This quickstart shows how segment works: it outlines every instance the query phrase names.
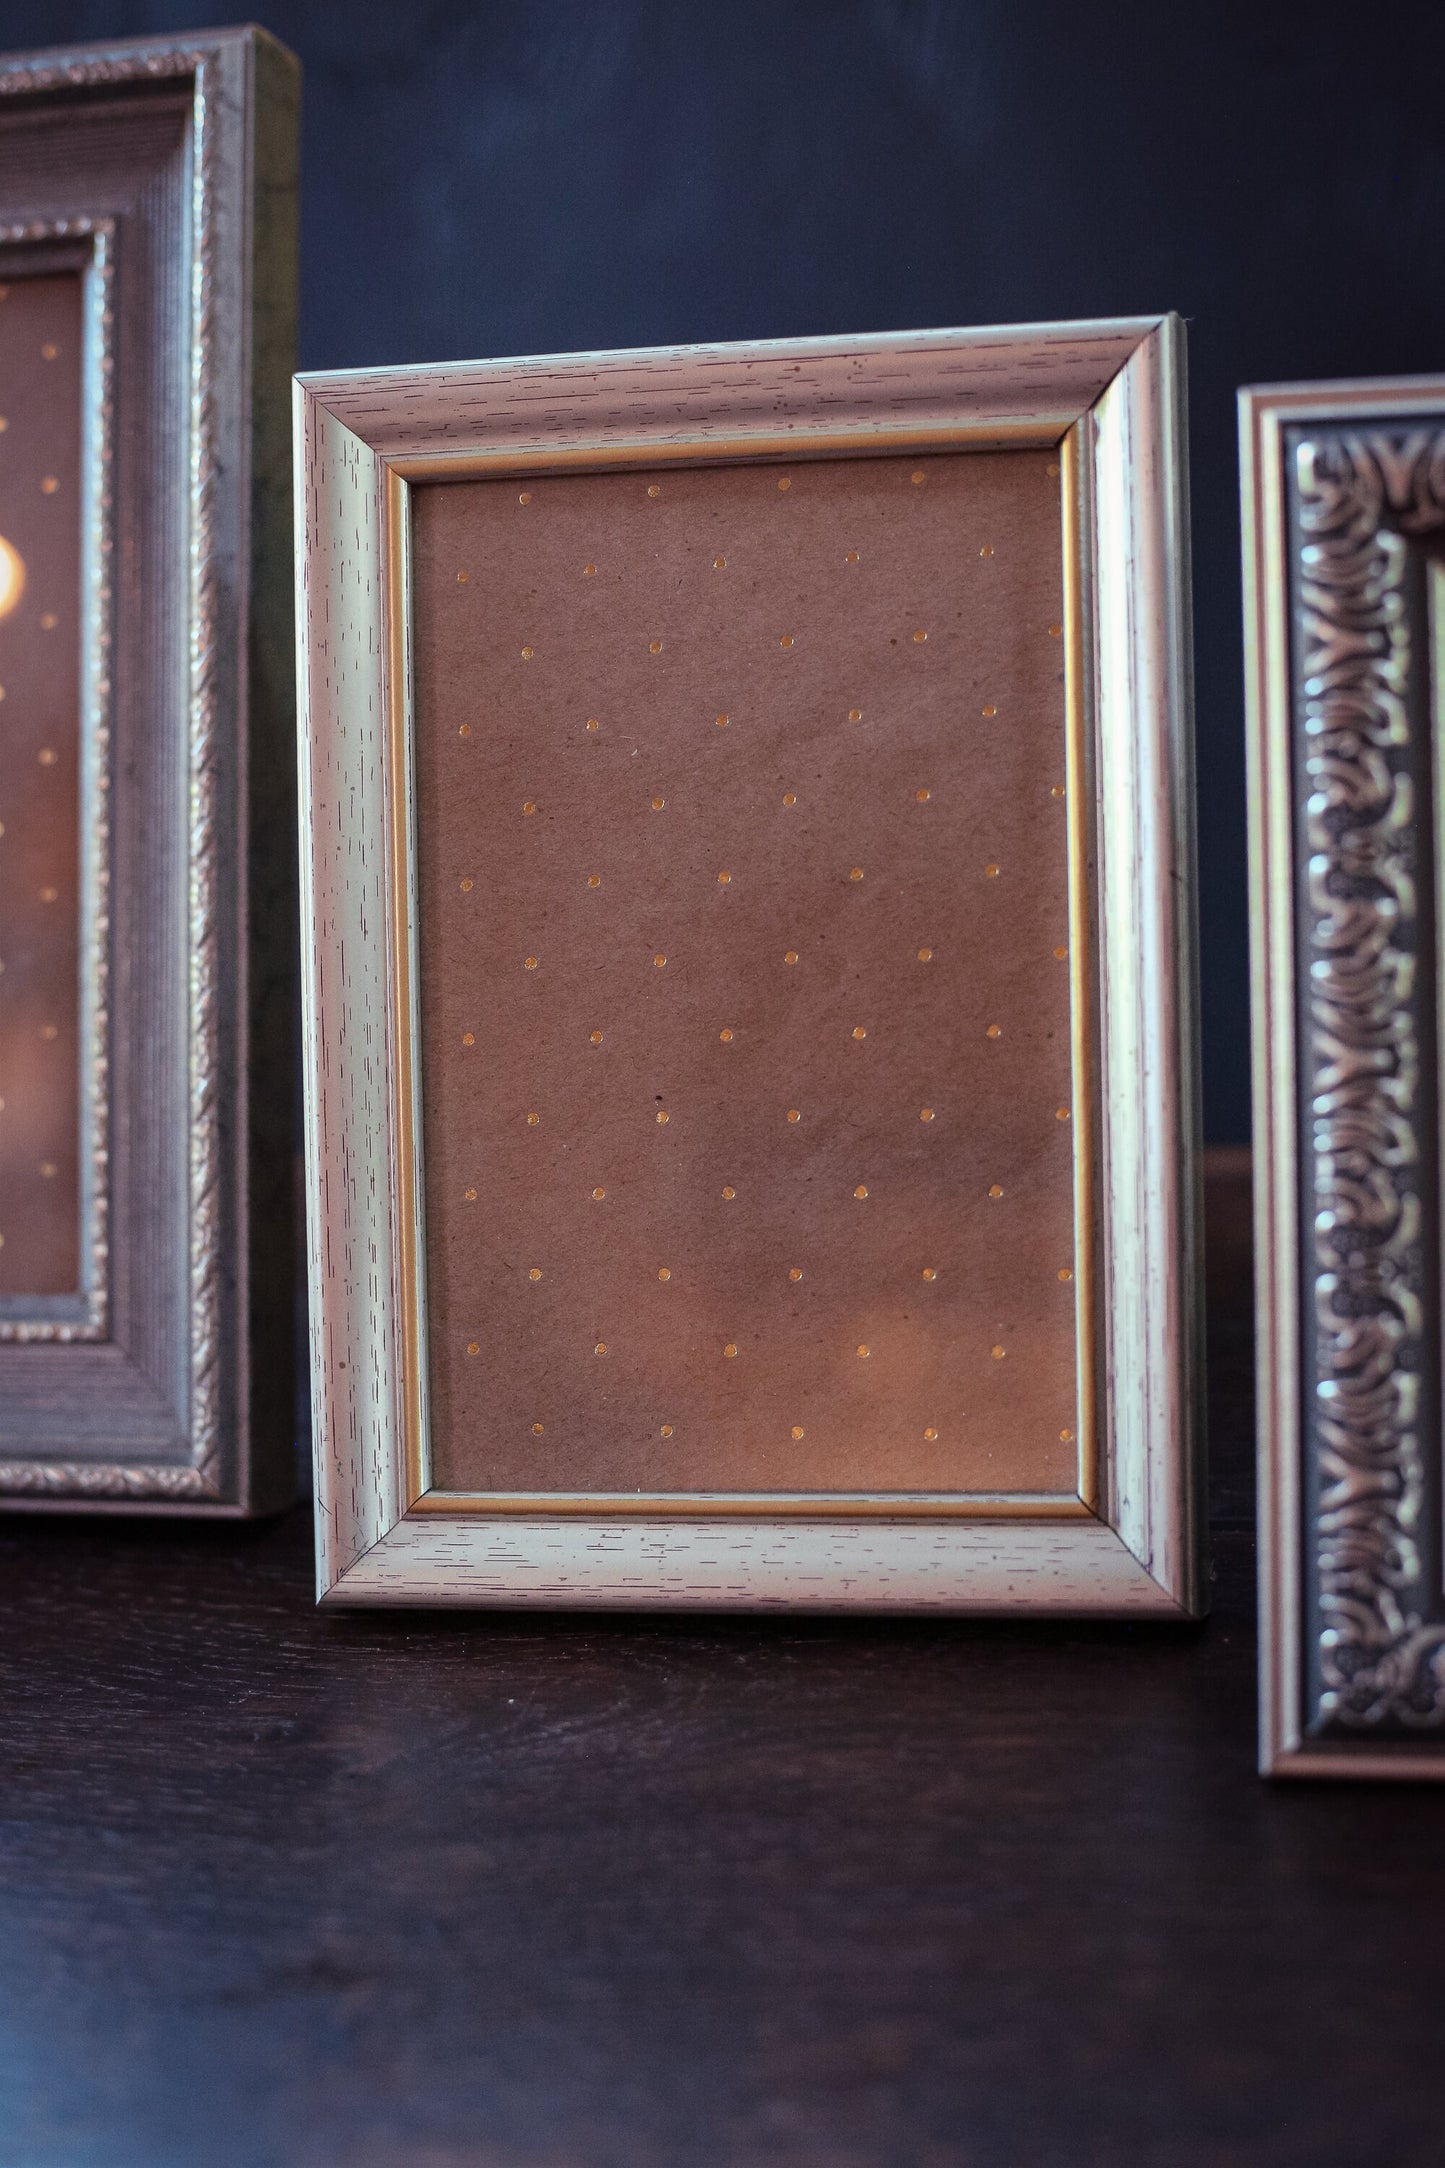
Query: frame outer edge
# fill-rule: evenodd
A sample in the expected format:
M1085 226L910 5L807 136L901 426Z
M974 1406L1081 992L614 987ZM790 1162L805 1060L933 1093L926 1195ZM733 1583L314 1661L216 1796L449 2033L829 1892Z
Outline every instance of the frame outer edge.
M1296 1159L1295 1086L1298 1052L1295 1041L1288 688L1288 628L1283 556L1283 483L1278 414L1268 394L1245 391L1239 395L1250 904L1253 1096L1256 1149L1254 1177L1259 1635L1259 1766L1262 1774L1279 1773L1299 1747L1299 1632L1298 1357L1285 1321L1297 1317L1299 1296L1292 1209Z
M309 1282L319 1589L324 1596L354 1560L398 1521L403 1510L397 1324L394 1106L386 895L385 474L377 455L297 386L297 523L304 542L297 561L297 624L301 765L299 808L302 877L304 1030Z
M1113 1411L1111 1515L1122 1539L1184 1611L1195 1616L1202 1606L1200 1479L1199 1097L1196 1012L1191 654L1188 621L1183 326L1172 316L1145 338L1098 403L1096 446L1098 645L1100 1020L1104 1298Z
M1258 1770L1269 1778L1367 1781L1445 1779L1445 1753L1368 1740L1307 1741L1304 1734L1303 1608L1304 1574L1302 1375L1298 1075L1295 933L1292 639L1283 431L1289 423L1388 422L1440 406L1445 383L1439 376L1246 387L1238 393L1242 510L1248 778L1257 1352L1258 1581L1260 1621Z

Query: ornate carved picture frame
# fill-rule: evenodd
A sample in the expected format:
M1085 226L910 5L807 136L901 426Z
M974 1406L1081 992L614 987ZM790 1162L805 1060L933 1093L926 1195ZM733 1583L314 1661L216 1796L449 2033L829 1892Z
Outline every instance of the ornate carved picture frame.
M296 422L309 1245L320 1596L323 1602L1084 1611L1181 1618L1200 1606L1192 821L1182 331L1173 317L577 356L298 378Z
M1445 378L1256 388L1241 394L1250 761L1258 1338L1262 1770L1279 1776L1445 1777L1445 1582L1442 1578L1441 1263L1441 943L1445 616Z
M264 31L243 29L0 57L0 533L5 534L0 634L0 952L0 1507L230 1516L274 1509L294 1495L293 1090L295 973L288 387L294 352L298 66Z

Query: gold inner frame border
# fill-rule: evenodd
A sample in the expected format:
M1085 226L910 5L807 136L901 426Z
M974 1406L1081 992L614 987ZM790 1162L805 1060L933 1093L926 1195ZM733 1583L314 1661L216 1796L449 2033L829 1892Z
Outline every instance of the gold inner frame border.
M398 1188L396 1213L405 1514L511 1518L611 1518L1055 1521L1097 1518L1099 1493L1098 1392L1101 1321L1097 1303L1099 1231L1095 1192L1096 1111L1093 1105L1096 951L1090 873L1095 721L1088 667L1090 602L1085 541L1088 526L1087 414L1060 437L1029 423L990 422L943 429L827 430L682 441L488 451L474 446L432 455L398 455L384 461L387 710L387 898ZM426 1361L427 1336L420 1088L419 981L414 877L417 860L412 716L410 489L414 483L594 469L660 471L673 467L987 450L1034 449L1057 451L1061 468L1072 1088L1074 1107L1074 1177L1077 1490L1045 1493L542 1492L486 1493L439 1490L431 1482Z

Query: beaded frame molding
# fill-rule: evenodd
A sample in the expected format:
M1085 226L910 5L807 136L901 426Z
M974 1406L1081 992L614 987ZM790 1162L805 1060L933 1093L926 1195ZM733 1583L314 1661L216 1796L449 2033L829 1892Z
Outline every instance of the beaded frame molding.
M1122 321L574 356L300 377L296 397L304 1052L319 1599L328 1603L1087 1612L1184 1617L1200 1607L1193 871L1182 328L1172 316ZM1074 1213L1092 1297L1079 1296L1081 1447L1078 1492L1045 1500L861 1490L847 1495L444 1491L432 1478L421 1116L410 491L421 481L784 462L1047 446L1062 471L1064 643L1074 890L1083 966L1074 1013Z
M1261 1545L1261 1766L1266 1774L1445 1778L1445 1581L1442 1576L1440 1073L1442 921L1445 580L1445 378L1252 389L1241 396L1249 678Z
M74 265L83 282L81 1045L82 1284L74 1295L0 1297L0 1503L9 1508L235 1515L273 1509L293 1495L290 1072L295 895L284 849L293 806L285 758L291 712L286 390L294 343L298 67L265 32L243 29L0 56L0 254L8 277Z

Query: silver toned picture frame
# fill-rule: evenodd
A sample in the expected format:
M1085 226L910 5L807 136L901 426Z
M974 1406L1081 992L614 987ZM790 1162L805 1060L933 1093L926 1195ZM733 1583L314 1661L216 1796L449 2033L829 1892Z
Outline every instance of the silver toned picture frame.
M1261 1771L1279 1777L1445 1778L1445 1582L1442 1578L1440 1060L1445 646L1445 377L1260 387L1240 393L1248 676L1259 1432Z
M1201 1608L1193 814L1182 327L1172 316L1110 322L809 340L311 375L296 380L296 456L307 1197L319 1600L334 1603L1083 1612L1180 1619ZM1075 944L1073 1018L1074 1177L1081 1273L1077 1492L1041 1500L906 1495L883 1487L845 1495L448 1491L433 1481L420 1045L414 684L413 491L439 481L634 472L649 484L681 469L789 463L1025 447L1045 452L1063 500L1063 634Z
M74 1290L0 1293L0 1505L12 1509L238 1516L277 1509L294 1495L293 1101L295 946L288 392L295 333L297 62L266 32L250 28L0 56L0 281L73 271L82 281L80 460L79 972L80 1268Z

